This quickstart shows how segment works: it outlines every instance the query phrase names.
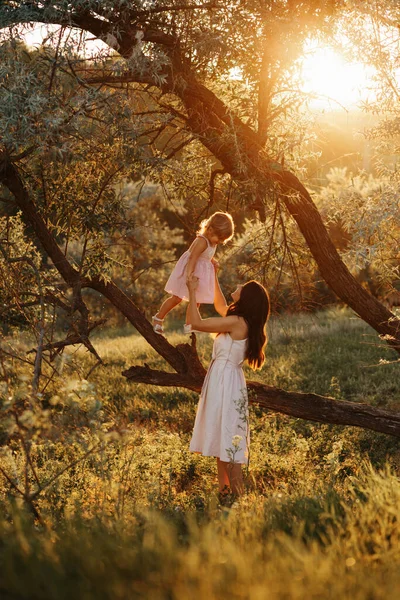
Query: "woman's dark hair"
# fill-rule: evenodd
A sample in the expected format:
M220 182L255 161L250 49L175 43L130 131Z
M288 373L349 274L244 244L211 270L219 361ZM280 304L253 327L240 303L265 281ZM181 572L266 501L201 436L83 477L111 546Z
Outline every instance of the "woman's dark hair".
M248 341L246 353L246 358L251 368L255 370L261 368L264 362L265 357L263 349L267 342L267 338L265 326L270 314L270 303L268 294L264 287L256 281L253 280L246 283L242 288L239 300L233 303L228 307L227 316L234 315L242 317L246 322L248 326Z

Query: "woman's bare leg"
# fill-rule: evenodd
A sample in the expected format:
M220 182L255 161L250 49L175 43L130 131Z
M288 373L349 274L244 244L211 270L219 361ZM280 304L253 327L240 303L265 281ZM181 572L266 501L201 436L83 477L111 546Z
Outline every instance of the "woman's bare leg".
M242 468L241 464L235 463L227 463L228 465L227 469L231 487L232 493L236 496L241 496L244 492L243 476L242 472Z
M182 299L177 296L173 295L166 299L161 306L159 310L155 315L158 319L163 320L168 313L182 301Z
M244 492L243 476L242 472L242 468L241 464L237 463L224 462L217 458L217 463L219 487L219 491L226 490L227 485L231 489L232 493L237 496L241 496Z
M227 465L229 465L229 463L224 462L217 458L217 466L218 476L219 488L219 492L225 492L230 486L230 482L227 469Z

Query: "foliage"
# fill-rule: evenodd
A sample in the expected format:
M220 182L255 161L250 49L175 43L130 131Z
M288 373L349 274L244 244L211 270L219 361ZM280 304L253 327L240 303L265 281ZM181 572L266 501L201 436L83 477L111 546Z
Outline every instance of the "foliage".
M329 210L331 214L336 212L334 219L340 218L345 228L351 231L351 243L346 256L357 269L369 266L386 285L399 282L399 259L397 238L399 175L397 165L400 131L398 61L399 31L398 27L399 9L398 3L390 0L380 3L378 11L376 3L369 0L361 4L353 2L347 4L347 18L343 22L343 27L338 43L347 55L365 64L372 73L372 83L368 99L362 103L361 108L365 113L375 115L379 118L379 122L362 133L373 149L372 163L377 177L373 178L364 173L349 175L343 172L332 172L328 189L321 193L326 206L328 194L334 194L347 181L348 191L335 197Z
M0 114L1 145L23 172L24 185L71 263L77 268L81 277L115 278L143 309L159 304L162 288L158 280L166 279L168 269L161 264L174 260L173 243L183 249L176 230L168 238L160 230L165 222L181 227L187 243L201 217L212 207L232 210L237 217L239 236L236 247L241 249L230 267L226 261L222 279L231 285L237 271L261 278L275 294L277 306L309 307L335 300L320 283L320 276L305 247L303 239L281 205L274 189L266 185L262 192L266 202L266 224L243 222L243 207L254 193L254 181L236 182L193 134L188 123L189 113L177 96L164 90L174 60L170 40L179 40L179 55L198 80L238 118L256 133L266 154L305 178L316 156L309 143L314 139L310 114L305 111L306 98L299 93L299 63L305 41L313 35L331 41L339 39L344 25L357 30L360 44L360 27L369 11L360 12L360 20L352 24L345 18L352 6L333 1L315 2L221 3L205 6L194 3L165 5L161 3L89 2L75 2L7 3L0 13L3 32L0 99L5 108ZM359 206L346 204L348 197L336 186L333 206L326 207L332 184L322 193L328 224L340 211L339 221L352 229L352 250L345 255L349 265L360 269L361 260L384 280L392 280L398 266L393 256L396 236L388 236L392 216L396 220L396 189L385 182L383 192L377 181L369 201L363 203L365 218L360 224L356 218ZM37 20L48 23L48 37L38 49L29 51L20 40L25 28ZM145 203L147 216L161 227L146 251L141 240ZM68 304L71 294L50 269L46 274L47 286L59 294L58 300ZM126 23L138 28L134 49L125 56L123 42ZM241 152L233 123L220 138ZM107 311L94 300L96 294L84 292L84 299L97 314ZM391 53L380 65L381 73L394 73ZM136 215L125 191L136 185L137 201ZM148 185L159 185L156 204L146 192ZM89 51L89 34L104 42ZM13 214L13 202L6 191L7 204L2 209ZM118 84L118 79L131 78L127 86ZM108 76L117 80L113 86L106 85ZM376 50L369 62L378 62ZM157 213L164 206L161 220Z
M380 10L376 10L376 4L372 0L368 0L360 6L354 2L348 3L349 18L344 20L343 35L342 40L346 45L346 53L355 58L369 67L373 72L373 82L370 97L362 106L365 111L382 117L381 124L370 132L371 137L379 138L386 141L393 140L392 149L398 147L399 121L399 109L398 105L399 89L399 83L397 74L399 33L398 29L399 7L397 1L387 0L381 3ZM388 173L384 166L384 161L377 158L379 166ZM389 169L391 175L397 180L397 173Z
M116 263L113 268L113 280L130 293L136 305L144 309L148 316L154 313L160 305L164 294L164 285L177 258L175 248L183 246L182 230L170 227L162 217L163 197L162 191L155 186L139 184L135 186L127 186L123 192L127 207L127 217L132 224L132 230L123 234L116 232L113 237L110 253Z
M41 256L30 240L25 235L23 223L19 214L12 216L0 217L0 278L3 283L0 292L0 301L1 307L0 314L3 327L13 325L26 326L29 322L35 331L39 330L40 314L39 308L42 291L41 278L39 272L41 265Z
M328 185L322 189L318 195L318 205L328 224L339 227L342 231L342 238L343 254L352 270L359 272L367 268L374 272L379 288L379 280L390 283L400 278L398 248L398 240L399 232L397 226L400 216L397 190L390 182L362 173L356 176L350 173L345 169L334 168L327 175Z

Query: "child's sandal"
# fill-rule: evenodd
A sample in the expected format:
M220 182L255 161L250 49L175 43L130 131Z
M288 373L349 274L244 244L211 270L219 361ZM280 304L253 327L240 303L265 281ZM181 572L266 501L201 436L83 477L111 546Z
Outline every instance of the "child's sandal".
M154 316L152 316L152 323L154 332L160 335L162 335L164 334L164 330L162 325L163 321L163 319L159 319L158 317Z

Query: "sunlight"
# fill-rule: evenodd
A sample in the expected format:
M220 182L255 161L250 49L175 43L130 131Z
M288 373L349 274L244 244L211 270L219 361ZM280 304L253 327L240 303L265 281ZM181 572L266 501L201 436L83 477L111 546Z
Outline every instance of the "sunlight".
M305 49L305 55L301 62L301 71L303 83L301 90L311 95L310 106L314 108L334 110L344 109L354 109L360 101L372 98L372 68L367 69L363 64L355 62L347 62L345 58L327 46L321 46L310 40Z
M21 27L20 34L27 46L33 48L38 48L43 42L52 36L57 41L60 28L58 25L51 25L39 23L34 25L33 27ZM80 54L84 53L86 58L90 58L102 51L108 51L109 49L107 45L97 38L86 36L84 43L80 50ZM79 30L75 29L68 29L78 40L81 34Z

